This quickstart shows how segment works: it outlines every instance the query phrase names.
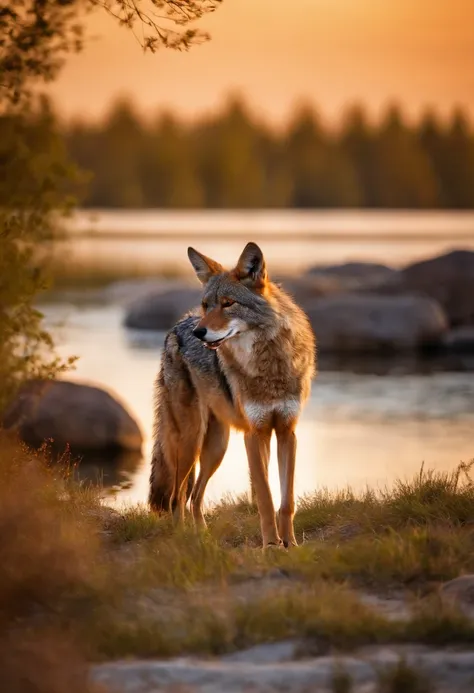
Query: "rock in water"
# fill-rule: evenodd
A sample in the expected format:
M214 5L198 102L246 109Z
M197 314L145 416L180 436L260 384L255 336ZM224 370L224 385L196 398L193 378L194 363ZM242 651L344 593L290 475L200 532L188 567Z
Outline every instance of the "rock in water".
M349 262L344 264L323 266L316 266L309 269L307 275L314 277L324 277L339 281L345 291L361 290L370 291L374 287L382 283L394 281L398 277L399 273L396 269L381 264L368 262Z
M183 287L162 291L155 291L140 297L129 305L125 317L124 323L126 327L145 330L168 330L188 311L200 304L202 292L198 289Z
M474 327L474 251L462 250L455 250L449 253L427 260L410 265L402 271L403 283L407 291L421 293L438 301L445 311L452 326L470 325Z
M427 298L416 296L381 296L370 294L343 294L314 300L306 309L316 336L319 350L331 352L366 352L416 350L428 345L439 343L447 329L447 321L443 311L437 303Z

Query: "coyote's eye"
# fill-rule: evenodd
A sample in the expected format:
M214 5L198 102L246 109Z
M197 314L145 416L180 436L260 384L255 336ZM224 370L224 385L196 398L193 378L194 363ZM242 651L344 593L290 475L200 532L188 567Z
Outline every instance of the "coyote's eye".
M206 301L203 301L202 303L202 307L203 311L207 311L208 305Z
M221 302L222 307L224 308L232 306L232 305L236 302L232 300L227 298L223 298Z

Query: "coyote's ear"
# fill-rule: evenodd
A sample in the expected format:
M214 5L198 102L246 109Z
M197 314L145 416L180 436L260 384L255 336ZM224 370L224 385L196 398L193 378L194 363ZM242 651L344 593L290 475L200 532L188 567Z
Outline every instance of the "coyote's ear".
M190 261L198 277L202 284L206 284L212 275L218 274L224 271L223 267L218 263L200 253L191 247L189 247L187 252Z
M235 271L237 278L245 284L249 284L256 288L262 288L266 282L267 276L265 261L261 250L254 242L249 242L245 247L238 261L237 266Z

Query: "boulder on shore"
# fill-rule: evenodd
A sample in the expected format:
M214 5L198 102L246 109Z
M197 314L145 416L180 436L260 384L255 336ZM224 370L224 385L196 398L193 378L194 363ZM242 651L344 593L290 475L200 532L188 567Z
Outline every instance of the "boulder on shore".
M73 450L104 450L108 449L141 450L143 438L139 426L122 404L109 393L97 387L65 381L35 381L22 388L8 408L3 417L3 426L7 429L15 429L23 441L32 446L39 446L45 441L51 442L54 446L62 448L68 445Z
M319 350L324 351L364 352L417 350L440 342L447 329L447 320L441 307L435 302L427 298L416 296L381 296L370 294L342 294L314 300L307 308L307 313L315 333Z

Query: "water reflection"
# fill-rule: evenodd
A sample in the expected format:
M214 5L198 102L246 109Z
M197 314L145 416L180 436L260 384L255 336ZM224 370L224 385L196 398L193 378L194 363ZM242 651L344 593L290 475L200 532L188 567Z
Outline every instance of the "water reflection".
M113 495L131 488L138 470L143 462L143 452L116 449L101 451L97 451L73 449L65 451L64 449L58 450L51 449L53 459L58 466L62 466L66 472L79 482L100 486L104 491L104 495Z
M318 376L314 384L313 393L299 424L296 481L296 494L300 496L322 487L333 489L350 485L356 489L393 483L396 478L415 475L424 461L425 468L452 469L462 460L467 461L474 456L474 366L472 357L438 355L356 358L320 355ZM90 481L102 479L109 492L118 490L116 502L145 502L147 497L151 441L153 384L159 364L164 334L125 331L121 325L122 309L114 305L90 306L68 306L67 314L56 306L45 307L49 324L53 325L62 355L80 354L77 370L68 377L98 384L115 392L129 407L140 423L145 435L143 458L125 456L111 464L101 456L85 459L78 469L78 474ZM248 470L243 439L240 434L233 434L223 463L209 484L207 499L210 503L218 501L226 493L238 494L248 490ZM275 449L273 444L270 468L270 483L278 503L279 488Z

